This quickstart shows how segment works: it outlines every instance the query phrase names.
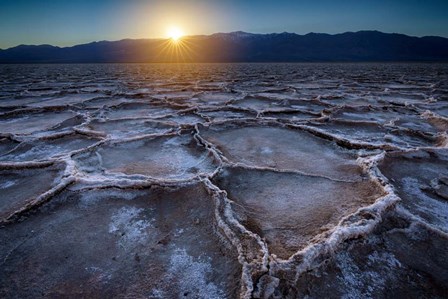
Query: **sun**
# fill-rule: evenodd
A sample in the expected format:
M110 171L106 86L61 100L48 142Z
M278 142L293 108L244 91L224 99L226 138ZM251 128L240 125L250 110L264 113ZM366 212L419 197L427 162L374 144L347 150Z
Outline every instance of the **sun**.
M183 30L176 26L167 27L166 36L167 37L160 45L160 56L163 56L167 62L188 62L194 60L194 46L191 42L190 38L184 34Z
M167 32L168 33L168 37L172 40L177 42L178 41L181 39L183 35L184 35L182 30L180 28L176 27L170 27Z

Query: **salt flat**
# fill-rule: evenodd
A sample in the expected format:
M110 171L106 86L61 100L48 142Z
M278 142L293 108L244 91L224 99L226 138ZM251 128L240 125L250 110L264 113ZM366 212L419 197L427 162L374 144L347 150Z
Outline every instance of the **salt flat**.
M72 297L165 298L319 298L325 297L346 298L447 298L448 288L448 65L443 64L154 64L0 65L0 298Z

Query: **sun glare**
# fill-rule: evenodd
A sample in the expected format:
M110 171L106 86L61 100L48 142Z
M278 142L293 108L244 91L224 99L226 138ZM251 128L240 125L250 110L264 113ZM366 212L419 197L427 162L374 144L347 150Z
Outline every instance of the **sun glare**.
M168 36L171 40L176 41L180 40L182 38L183 34L182 30L177 27L172 27L168 29Z
M185 34L183 30L180 27L172 26L167 29L166 34L167 38L164 42L160 44L160 55L163 56L166 61L173 62L187 62L193 60L194 52L194 45L190 42L188 38L184 38Z

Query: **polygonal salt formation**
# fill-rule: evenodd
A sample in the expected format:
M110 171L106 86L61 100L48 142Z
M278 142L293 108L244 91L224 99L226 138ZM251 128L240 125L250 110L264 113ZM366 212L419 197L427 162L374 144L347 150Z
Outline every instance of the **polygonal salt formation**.
M212 127L200 127L200 135L217 147L231 163L241 163L253 167L268 167L280 170L290 170L312 175L330 177L339 180L360 180L361 170L356 161L356 157L353 152L345 150L331 142L314 136L307 132L278 127L258 126L248 126L241 127L237 126Z
M85 129L96 132L114 139L135 137L140 135L153 134L159 134L166 133L176 128L173 125L165 122L159 122L148 120L129 119L127 120L110 120L108 121L94 120L85 125L84 128Z
M396 189L397 194L402 200L402 205L412 213L427 222L438 227L448 233L448 150L444 149L432 150L422 150L424 149L406 152L393 152L386 154L384 160L379 164L379 168L384 175L389 178L390 182Z
M67 111L53 111L51 111L34 112L9 113L9 114L0 116L0 133L6 134L4 133L24 135L31 134L35 132L49 130L66 121L76 116L75 112Z
M281 258L286 259L312 242L318 240L317 236L331 230L342 218L351 214L361 207L371 204L383 194L381 187L369 180L362 180L354 182L344 182L318 176L260 170L249 170L241 168L230 168L219 174L216 180L217 185L228 193L228 197L233 201L232 206L242 224L265 239L271 253Z
M159 179L180 180L190 179L200 175L209 175L215 171L214 158L211 154L202 147L189 135L172 135L148 139L142 139L131 141L104 144L94 150L75 156L80 168L85 171L90 172L105 171L106 173L132 175L144 175Z
M101 140L99 139L79 134L69 134L58 137L44 138L22 143L13 150L7 154L0 156L0 161L17 162L30 161L34 160L35 161L46 160L60 156L69 154L70 153L90 146Z
M393 126L385 126L371 122L358 122L343 120L335 120L325 122L315 122L308 125L313 128L317 129L324 135L328 136L333 139L343 143L348 147L360 148L362 147L367 148L371 147L389 149L398 148L409 148L436 145L438 140L436 135L425 132L419 132Z
M44 194L52 189L57 187L61 182L65 165L62 163L57 163L53 164L49 163L48 164L32 166L31 165L15 166L0 166L0 219L3 220L17 211L30 204L41 199L46 200Z
M107 110L101 112L100 114L102 118L114 120L115 119L138 118L156 118L164 116L173 113L173 109L165 107L152 105L143 103L122 103L120 105L108 108Z
M293 288L286 280L280 282L276 295L280 297L300 297L321 298L326 297L331 294L339 298L384 298L388 297L401 298L444 298L448 291L448 246L445 240L419 224L410 222L393 212L384 216L384 220L373 233L363 238L345 242L334 256L318 268L305 273Z
M180 188L120 189L84 190L79 193L66 191L23 222L10 225L0 231L0 258L2 262L0 277L0 294L4 297L81 297L186 298L236 298L240 290L241 267L235 251L221 236L215 220L214 202L202 185L190 185Z

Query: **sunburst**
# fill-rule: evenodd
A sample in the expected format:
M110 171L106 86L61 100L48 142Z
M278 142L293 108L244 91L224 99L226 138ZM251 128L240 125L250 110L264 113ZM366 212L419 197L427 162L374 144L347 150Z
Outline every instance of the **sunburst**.
M167 35L168 39L161 45L161 48L158 56L164 57L167 61L174 62L189 62L193 61L193 56L192 45L185 36L183 31L178 27L170 27L167 31Z

